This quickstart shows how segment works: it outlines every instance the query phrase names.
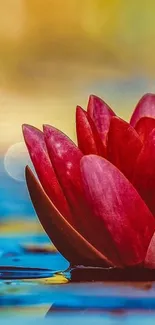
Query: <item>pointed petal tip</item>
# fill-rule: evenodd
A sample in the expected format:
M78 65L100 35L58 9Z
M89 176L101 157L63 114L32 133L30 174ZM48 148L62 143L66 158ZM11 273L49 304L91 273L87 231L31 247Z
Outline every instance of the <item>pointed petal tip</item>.
M89 112L91 105L95 104L95 102L98 103L99 102L104 104L104 102L101 98L96 95L92 94L91 93L88 99L88 104L87 111Z
M144 98L150 96L154 95L153 96L155 95L155 94L150 92L146 93L141 97Z
M22 129L23 131L27 128L28 124L24 123L23 125L22 123Z
M43 127L44 138L45 140L48 151L48 152L50 151L49 148L49 142L50 140L50 144L51 146L51 141L52 139L52 143L59 141L60 142L64 142L62 143L66 142L66 145L70 143L71 144L75 143L69 138L69 136L64 133L64 132L57 128L52 125L44 124Z
M89 100L100 99L101 101L101 98L94 94L90 94L89 96Z
M28 124L24 124L26 123L22 124L22 128L23 134L24 134L28 133L26 132L32 129L34 127Z
M99 156L95 154L90 154L88 155L84 155L81 159L80 163L80 167L82 174L85 171L91 171L91 169L93 169L95 165L99 164L99 166L101 161L102 161L102 165L106 164L105 165L105 167L108 162L108 165L112 165L113 166L110 161L107 161L107 159L103 157Z
M87 113L81 106L77 105L76 108L76 118L78 118L78 116L82 113L80 112Z
M88 160L88 161L92 159L93 157L97 157L97 155L93 154L86 154L88 155L84 155L81 160L81 164L82 163Z
M140 102L144 102L148 101L149 103L149 100L151 104L153 99L154 102L155 98L155 93L147 92L149 93L145 93L140 99L138 103Z
M27 124L23 124L22 127L22 129L24 137L29 136L27 135L37 134L41 134L42 132L41 130L32 125Z
M32 173L31 169L27 164L25 167L25 175L29 174L27 173Z
M133 127L135 127L138 121L143 117L155 117L155 94L153 93L147 93L143 95L138 102L131 116L130 123Z
M90 161L93 159L98 158L98 155L94 154L88 154L84 156L83 156L81 160L82 162L82 160L84 161L87 160L85 161L89 160L87 161L91 160ZM100 156L100 158L101 158L101 157ZM104 159L104 158L103 157L103 159Z
M48 135L50 132L50 134L54 132L61 132L64 133L61 131L57 128L52 125L47 124L43 124L43 131L45 135Z
M34 153L35 149L37 150L39 143L42 144L43 144L44 139L43 132L39 129L31 125L25 124L23 124L22 128L24 140L29 152L32 161L34 164L32 154L33 151Z
M45 141L49 139L47 138L50 138L52 134L59 132L60 132L58 129L51 125L47 124L43 124L43 132L45 137Z
M47 124L43 124L43 131L46 132L50 127L50 129L53 128L51 125Z
M97 156L99 155L92 154L88 154L90 155L85 155L81 158L80 163L80 167L82 168L88 166L89 166L89 164L93 163L99 159L97 158L101 158L102 157ZM103 157L102 158L103 160L105 160Z
M77 105L76 108L77 112L78 110L82 111L80 110L87 112L79 105Z
M153 98L151 97L155 97L155 94L150 92L146 93L144 93L140 99L139 101L144 100L145 100L148 99L146 100Z
M23 124L22 125L22 129L24 130L28 130L37 129L33 126L25 123Z
M53 127L51 125L47 124L43 124L43 130L45 127L45 129L49 127Z
M83 110L81 106L79 105L77 105L76 108L76 110Z
M90 94L89 97L89 99L92 99L96 96L94 94Z

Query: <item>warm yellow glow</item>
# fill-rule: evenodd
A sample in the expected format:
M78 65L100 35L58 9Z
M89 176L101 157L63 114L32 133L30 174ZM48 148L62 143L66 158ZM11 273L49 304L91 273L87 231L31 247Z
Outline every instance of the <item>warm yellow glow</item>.
M36 223L36 222L28 220L26 222L26 219L24 220L19 221L19 219L17 220L14 219L13 221L5 222L1 222L0 226L0 230L1 236L6 235L12 233L12 235L16 235L15 236L20 233L21 234L29 233L30 234L38 233L42 233L43 229L39 222Z
M57 284L64 284L68 282L68 281L67 277L66 279L64 275L60 274L54 274L56 275L52 275L54 276L49 278L31 279L30 280L28 279L24 280L24 282L33 282L46 285Z
M90 92L94 92L103 97L115 108L118 113L122 112L124 117L128 117L139 96L145 91L154 91L155 63L154 51L155 47L155 27L154 22L155 2L151 0L146 1L100 0L45 0L8 0L4 1L0 0L0 127L0 151L4 153L11 144L22 141L21 124L25 122L41 127L42 123L50 123L60 128L74 139L74 112L76 104L85 105ZM129 94L124 94L124 85L128 80L130 84L125 92L129 90ZM142 87L141 84L143 79L147 82ZM133 86L132 80L138 80Z

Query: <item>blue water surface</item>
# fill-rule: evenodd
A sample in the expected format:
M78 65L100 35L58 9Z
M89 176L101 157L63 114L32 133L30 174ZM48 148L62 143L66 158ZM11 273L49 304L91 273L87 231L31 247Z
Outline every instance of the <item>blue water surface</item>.
M69 263L58 252L52 251L42 252L25 249L26 245L33 244L39 247L50 244L50 240L44 232L32 233L25 232L19 233L12 233L10 228L10 233L1 233L0 240L0 319L2 324L10 325L15 318L16 324L35 324L39 325L52 323L65 325L74 324L133 324L155 324L155 283L149 283L139 284L135 283L108 283L103 281L97 282L84 282L74 283L69 269ZM0 159L0 223L4 222L8 224L16 219L16 222L28 220L38 223L34 210L30 201L26 186L24 182L17 182L8 176L5 172L2 159Z

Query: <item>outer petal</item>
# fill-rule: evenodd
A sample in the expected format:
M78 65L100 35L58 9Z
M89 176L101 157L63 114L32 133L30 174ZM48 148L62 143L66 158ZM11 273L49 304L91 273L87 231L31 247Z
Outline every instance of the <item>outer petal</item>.
M132 179L132 176L135 165L135 163L140 152L142 147L142 143L137 133L133 127L129 124L116 116L111 119L110 127L108 135L108 142L107 149L108 155L107 153L108 158L117 168L121 170L126 177L130 180Z
M143 117L150 117L155 118L155 94L148 93L143 96L138 103L131 117L130 124L134 127L135 127L137 122Z
M83 226L81 223L81 218L85 220L84 215L85 217L86 210L85 203L83 197L83 193L81 185L80 174L80 169L79 167L80 161L83 156L82 152L78 148L66 135L57 129L48 125L44 125L44 134L49 156L53 165L58 178L60 183L62 187L68 202L71 208L72 214L73 212L75 223L76 221L76 226L82 230Z
M148 137L151 132L155 127L155 118L145 117L144 117L140 119L137 123L135 127L136 130L139 135L140 138L143 143L147 140Z
M152 269L155 269L155 233L154 233L149 245L146 256L145 261L145 267Z
M133 183L136 188L154 215L155 213L155 129L154 129L149 136L147 141L146 141L140 154L137 160L137 161L134 172Z
M84 154L95 154L105 156L105 148L100 138L96 128L93 122L89 117L86 111L84 111L81 107L77 106L76 113L76 127L78 143L78 146L83 153Z
M110 123L111 117L115 115L115 114L109 106L101 99L96 96L92 95L91 95L89 99L87 111L88 111L88 113L94 122L104 144L105 146L106 144L106 140L107 134L109 130Z
M70 205L74 217L76 228L88 241L110 259L115 265L120 266L120 260L119 260L114 247L108 249L105 253L104 246L104 242L103 233L104 229L102 229L100 224L97 224L93 214L85 199L83 186L81 178L80 163L81 159L83 156L81 152L71 140L65 135L60 131L50 126L44 126L45 138L50 157L53 165L55 169L66 197ZM109 249L111 254L109 256ZM112 254L113 259L110 258Z
M67 202L57 178L49 157L44 139L44 135L41 131L34 127L29 125L23 125L23 132L25 141L31 158L38 176L41 183L45 191L56 207L65 217L71 224L74 224L72 216Z
M104 226L111 237L124 264L126 266L139 264L143 262L151 239L155 230L155 222L154 218L143 201L138 194L132 185L116 167L103 158L93 155L82 157L81 166L84 184L85 192L88 201L92 208L96 218L103 221Z
M29 168L27 166L26 171L26 178L27 184L29 191L34 207L42 225L56 247L64 257L74 265L92 265L96 266L98 265L103 266L111 264L106 258L84 239L62 216L49 199L39 184L37 180Z

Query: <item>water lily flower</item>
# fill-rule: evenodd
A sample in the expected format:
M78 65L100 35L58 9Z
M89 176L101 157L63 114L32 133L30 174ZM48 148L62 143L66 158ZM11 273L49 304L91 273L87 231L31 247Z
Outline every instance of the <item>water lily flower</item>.
M60 253L73 265L95 266L125 268L130 267L155 268L155 94L146 94L141 98L132 115L129 123L118 117L106 103L98 97L91 95L88 103L87 112L78 106L76 112L77 145L62 132L52 126L44 125L43 132L32 126L23 124L23 132L25 141L39 180L39 182L29 167L26 167L26 179L28 188L34 207L43 227Z

